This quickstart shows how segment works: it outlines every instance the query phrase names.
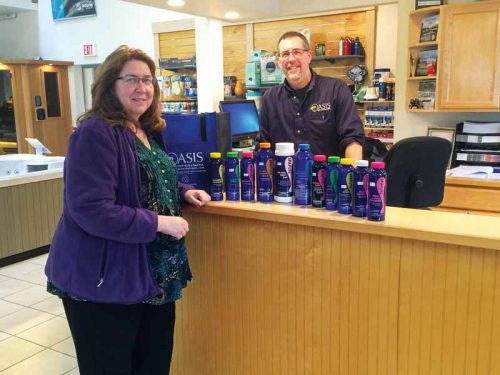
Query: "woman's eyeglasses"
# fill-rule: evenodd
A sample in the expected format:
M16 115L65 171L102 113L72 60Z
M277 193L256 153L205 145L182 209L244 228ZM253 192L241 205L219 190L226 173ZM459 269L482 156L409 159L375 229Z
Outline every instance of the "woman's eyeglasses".
M117 77L117 80L123 80L126 85L133 86L138 86L140 81L141 82L147 87L151 87L156 80L154 77L149 76L141 77L143 78L133 75L123 75L125 76L121 76Z
M289 58L292 54L294 58L298 58L302 56L305 52L310 51L307 49L303 49L295 48L285 51L284 51L278 54L279 58L284 60Z

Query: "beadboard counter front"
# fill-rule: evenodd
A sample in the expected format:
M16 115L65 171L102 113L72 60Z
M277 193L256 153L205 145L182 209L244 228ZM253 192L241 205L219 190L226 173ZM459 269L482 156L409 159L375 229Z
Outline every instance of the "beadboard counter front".
M378 223L317 209L275 204L212 202L205 208L186 210L185 215L191 226L187 239L190 262L194 277L178 306L175 346L172 372L179 375L273 374L405 374L500 373L500 337L500 217L456 213L388 208L385 222Z
M0 259L18 255L27 251L33 250L50 244L55 228L62 212L63 198L63 184L62 171L46 171L42 172L35 172L10 178L0 178Z

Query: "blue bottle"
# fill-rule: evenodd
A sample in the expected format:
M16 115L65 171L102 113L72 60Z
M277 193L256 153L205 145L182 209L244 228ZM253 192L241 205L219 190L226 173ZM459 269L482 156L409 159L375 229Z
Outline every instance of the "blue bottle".
M367 206L368 184L368 160L356 160L356 167L353 172L353 181L352 212L353 216L360 217L367 217Z
M326 185L325 183L326 196L325 209L333 211L338 209L338 179L340 171L340 157L336 156L329 156L328 159Z
M318 208L324 208L326 199L326 188L327 170L326 155L314 155L313 161L312 172L312 206Z
M212 201L223 201L223 167L221 157L221 152L210 152L210 167L211 172L210 189L210 195Z
M351 200L352 202L352 178L353 170L352 165L353 161L349 158L343 158L339 161L341 166L339 176L338 187L339 195L338 212L342 214L350 214L352 211Z
M294 143L282 142L284 143L276 143L275 148L274 177L274 201L282 203L291 203L293 199L293 173L294 149Z
M375 221L385 221L386 201L386 179L385 162L371 162L371 170L369 174L368 210L367 213L368 220Z
M239 183L240 179L239 172L239 167L238 152L227 152L226 157L224 168L224 177L226 196L226 200L233 201L240 201L240 188Z
M352 54L355 55L361 55L362 53L361 47L361 43L359 37L355 37L355 39L352 45Z
M271 149L271 143L263 142L259 144L260 149L257 151L256 158L256 177L257 197L257 201L262 202L273 202L273 174L274 160L273 153Z
M297 153L295 154L294 161L294 201L295 205L308 206L312 204L312 172L313 156L310 150L310 144L299 144Z
M242 158L240 166L241 184L241 201L254 201L255 197L255 171L254 166L253 151L244 151L242 154Z

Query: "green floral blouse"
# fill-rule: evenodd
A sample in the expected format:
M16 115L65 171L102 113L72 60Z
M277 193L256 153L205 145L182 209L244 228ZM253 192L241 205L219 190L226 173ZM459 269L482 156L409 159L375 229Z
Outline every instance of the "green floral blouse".
M176 166L172 160L155 141L153 137L148 137L151 147L151 151L136 137L137 154L139 161L141 173L141 195L144 207L156 212L160 215L175 216L181 216L181 201L178 187ZM177 240L170 236L159 233L153 242L146 244L153 276L162 290L163 294L144 302L152 304L162 304L174 301L181 298L182 289L187 286L187 281L191 280L192 276L189 266L185 245L185 239Z

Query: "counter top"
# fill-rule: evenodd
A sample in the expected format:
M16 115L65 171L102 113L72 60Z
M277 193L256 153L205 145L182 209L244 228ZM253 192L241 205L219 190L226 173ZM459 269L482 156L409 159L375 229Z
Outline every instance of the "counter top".
M193 212L199 211L205 213L239 217L332 229L337 229L346 231L444 243L500 250L500 217L467 214L461 213L388 207L385 222L375 222L349 215L342 215L334 211L327 211L323 209L307 208L285 204L270 203L270 204L243 202L223 202L211 202L203 208L189 209Z
M448 176L445 183L448 185L474 186L483 187L487 187L496 188L500 189L500 180L490 179L475 178L459 177L450 177Z
M8 187L41 181L55 179L63 177L63 169L62 169L36 172L32 172L15 176L0 177L0 188Z

